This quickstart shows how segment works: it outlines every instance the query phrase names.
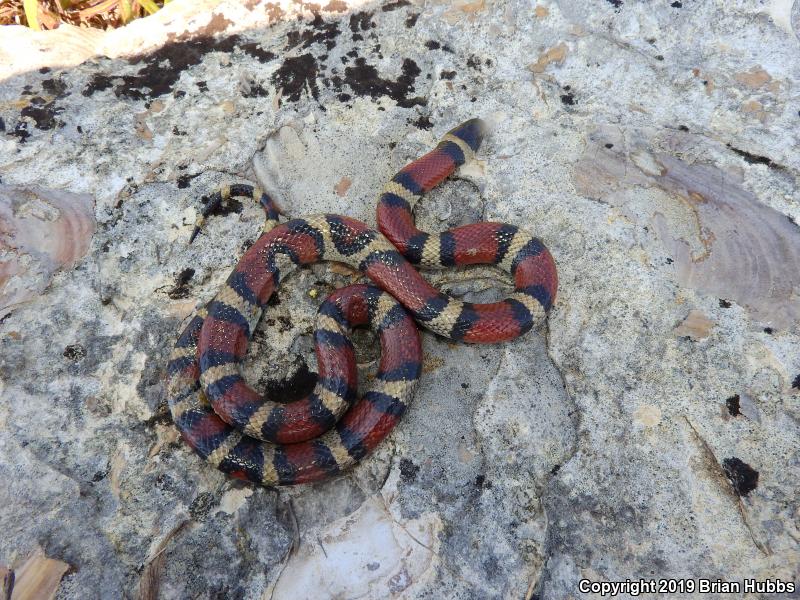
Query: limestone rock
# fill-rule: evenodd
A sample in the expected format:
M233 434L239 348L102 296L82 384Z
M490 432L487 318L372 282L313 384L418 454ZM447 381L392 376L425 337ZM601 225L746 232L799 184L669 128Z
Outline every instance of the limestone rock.
M503 1L498 3L389 0L382 4L335 0L326 4L175 0L164 11L115 32L33 34L13 27L0 36L0 176L3 189L35 189L82 200L82 249L27 287L37 291L0 320L0 565L15 565L40 546L47 557L70 565L57 598L299 598L312 581L333 598L578 598L577 581L652 578L798 578L799 372L796 298L799 198L797 12L785 3ZM550 248L560 269L559 297L546 329L499 346L457 346L424 334L425 369L413 406L389 439L354 471L331 482L285 490L257 489L231 481L206 465L178 440L164 404L164 363L180 326L200 303L208 300L261 229L259 208L234 201L188 246L201 198L226 183L255 179L274 193L288 217L329 210L372 222L380 186L404 164L431 148L449 127L476 115L494 123L477 162L421 203L417 222L432 231L479 219L509 222L533 230ZM244 370L254 385L276 391L306 386L315 362L308 351L316 308L328 292L359 277L350 271L318 265L288 277L259 327ZM483 301L507 290L508 281L490 267L430 273L430 281L463 297ZM364 377L376 366L369 336L356 341Z

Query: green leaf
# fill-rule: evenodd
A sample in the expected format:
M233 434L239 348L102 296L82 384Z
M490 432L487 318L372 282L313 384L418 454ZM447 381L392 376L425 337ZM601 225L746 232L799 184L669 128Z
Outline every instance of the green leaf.
M153 14L159 10L159 8L153 0L138 0L138 2L149 14Z
M133 16L133 10L131 5L130 0L120 0L119 5L122 23L126 24L132 20Z
M35 30L41 30L38 18L38 0L23 0L23 6L27 21L29 27Z

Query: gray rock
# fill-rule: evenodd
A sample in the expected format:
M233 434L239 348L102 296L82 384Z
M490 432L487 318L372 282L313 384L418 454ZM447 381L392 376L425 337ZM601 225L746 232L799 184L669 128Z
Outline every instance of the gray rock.
M16 27L0 38L4 81L0 89L0 175L3 184L93 200L96 228L87 249L26 284L33 290L0 324L0 564L16 565L37 547L69 565L58 598L537 598L579 597L578 580L798 578L798 388L797 271L799 196L796 4L577 2L395 2L357 6L175 1L155 16L108 34L57 30L57 48ZM424 333L425 369L413 406L386 442L349 474L330 482L283 490L258 489L227 480L180 443L163 400L164 365L180 326L198 305L211 297L262 226L258 207L232 202L191 246L186 243L203 197L225 183L255 179L276 195L287 216L333 211L373 223L378 190L396 170L432 147L448 128L475 115L494 123L478 159L420 205L418 224L433 231L479 219L510 222L533 230L551 248L559 267L560 293L547 328L500 346L455 346ZM282 389L305 383L315 365L309 344L316 308L329 291L360 278L346 269L314 266L289 277L256 331L244 372L260 388ZM432 283L479 302L503 293L509 281L490 268L430 272ZM356 341L363 376L376 370L374 341L366 334ZM738 416L725 401L739 395ZM4 247L1 263L20 255Z

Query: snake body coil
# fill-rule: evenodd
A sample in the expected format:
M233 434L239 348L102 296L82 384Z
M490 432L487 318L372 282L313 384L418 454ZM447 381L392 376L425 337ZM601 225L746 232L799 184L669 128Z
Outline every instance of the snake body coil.
M278 211L269 196L247 185L232 186L209 201L203 216L227 196L244 195L260 201L266 213L265 232L243 256L217 295L191 319L174 347L167 369L168 401L173 418L184 439L197 453L223 472L264 485L287 485L323 479L347 469L374 448L392 429L410 403L421 371L421 344L415 322L446 339L474 343L492 343L517 338L546 317L556 296L557 276L553 258L541 242L525 231L504 223L476 223L431 236L416 229L411 209L420 196L447 178L476 151L483 138L483 123L475 118L450 131L434 150L405 167L385 186L377 207L377 222L383 234L354 219L329 213L278 224ZM344 262L366 274L379 288L359 284L337 290L320 306L314 338L319 368L318 384L309 396L287 404L265 399L247 384L240 371L250 337L283 274L284 265L305 265L324 260ZM471 264L495 264L514 276L515 292L499 302L484 304L464 303L434 289L413 266L446 267ZM356 399L357 381L354 350L347 336L353 327L364 325L374 328L381 339L381 359L376 377L363 397Z

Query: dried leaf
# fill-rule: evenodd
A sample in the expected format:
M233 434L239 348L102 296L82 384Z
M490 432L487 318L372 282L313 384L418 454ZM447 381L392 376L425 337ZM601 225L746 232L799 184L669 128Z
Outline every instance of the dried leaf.
M140 2L133 0L18 0L10 1L0 0L0 25L15 24L28 24L31 28L44 30L57 28L64 23L80 27L88 27L106 29L120 26L134 19L156 11L167 2L163 0L144 0Z
M459 5L457 8L466 13L473 13L481 11L485 8L485 0L476 0L476 1L464 3Z
M164 538L159 544L152 556L147 559L139 583L139 590L137 600L156 600L160 597L160 581L166 556L164 552L169 542L190 522L184 521L174 527Z
M737 73L734 77L738 82L752 89L758 89L772 80L771 76L763 69L755 67L748 72Z
M0 565L0 600L10 600L14 585L15 579L15 575L14 571L7 567Z
M13 600L51 600L55 598L61 579L70 567L67 563L46 557L41 549L37 549L15 573L15 581L13 591Z
M674 331L675 335L680 337L687 336L695 340L704 339L710 335L710 330L714 327L715 323L699 310L691 310L688 315L684 320Z
M347 192L351 186L352 182L348 177L342 177L340 181L335 185L334 190L337 194L342 197L346 195Z
M109 11L117 5L118 0L104 0L104 1L85 9L79 11L79 17L82 19L88 19L105 12Z
M534 73L540 73L544 72L547 66L551 64L562 64L566 57L568 49L567 45L562 42L557 45L550 48L540 55L536 63L532 64L527 68Z

